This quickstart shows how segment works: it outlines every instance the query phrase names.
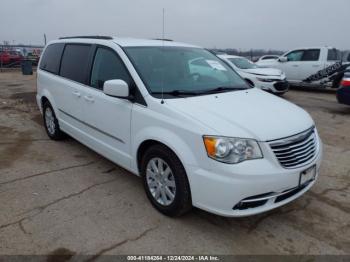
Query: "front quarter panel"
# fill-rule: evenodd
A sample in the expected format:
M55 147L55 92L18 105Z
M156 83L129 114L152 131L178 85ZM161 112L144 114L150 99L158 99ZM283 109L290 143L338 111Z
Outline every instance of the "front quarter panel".
M134 161L131 165L132 170L137 174L139 174L137 161L137 153L138 149L143 142L147 140L155 140L169 147L178 157L186 169L186 166L194 165L195 166L202 166L209 162L205 149L202 136L205 134L207 129L199 123L178 112L171 110L166 103L162 105L160 102L155 102L156 105L147 101L148 107L138 105L134 105L132 116L132 126L131 130L133 139L131 149Z

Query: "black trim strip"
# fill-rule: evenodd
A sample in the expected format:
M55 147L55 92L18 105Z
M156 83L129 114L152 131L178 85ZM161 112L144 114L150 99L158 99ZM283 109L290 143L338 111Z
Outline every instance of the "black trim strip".
M74 39L78 38L85 39L91 39L108 40L113 40L113 37L109 36L101 36L95 35L97 36L74 36L62 37L58 38L61 40L68 39Z
M280 141L278 140L293 139L291 138L296 137L300 135L300 136L305 133L305 134L309 132L311 133L312 130L313 132L315 128L314 124L313 126L306 130L302 132L298 133L294 135L289 136L277 139L270 140L264 141L268 143L277 141L278 142Z
M79 119L64 111L60 109L59 110L59 111L66 115L83 124L89 127L90 128L94 129L94 130L99 132L118 141L124 144L125 144L125 142L119 138L116 137L101 130L83 121L82 121Z

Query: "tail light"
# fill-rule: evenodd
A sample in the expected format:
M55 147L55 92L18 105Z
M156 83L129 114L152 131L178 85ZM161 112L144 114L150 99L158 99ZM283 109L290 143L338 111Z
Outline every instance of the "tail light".
M341 86L348 87L350 87L350 79L343 79L341 83Z

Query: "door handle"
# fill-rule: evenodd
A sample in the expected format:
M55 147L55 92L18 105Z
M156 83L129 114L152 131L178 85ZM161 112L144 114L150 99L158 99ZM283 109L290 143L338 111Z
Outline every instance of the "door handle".
M78 97L79 99L81 97L81 93L77 91L74 91L73 94L74 95Z
M86 95L85 97L84 95L84 99L89 102L93 103L94 102L94 98L91 96Z

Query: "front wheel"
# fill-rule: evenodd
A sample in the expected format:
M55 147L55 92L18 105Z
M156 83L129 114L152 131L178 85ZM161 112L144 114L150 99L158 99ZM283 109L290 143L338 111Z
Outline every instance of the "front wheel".
M148 198L156 209L162 213L168 216L174 217L182 215L190 210L192 206L191 199L190 189L186 173L182 164L176 155L168 148L162 145L157 145L148 149L144 155L142 160L141 169L144 187Z

